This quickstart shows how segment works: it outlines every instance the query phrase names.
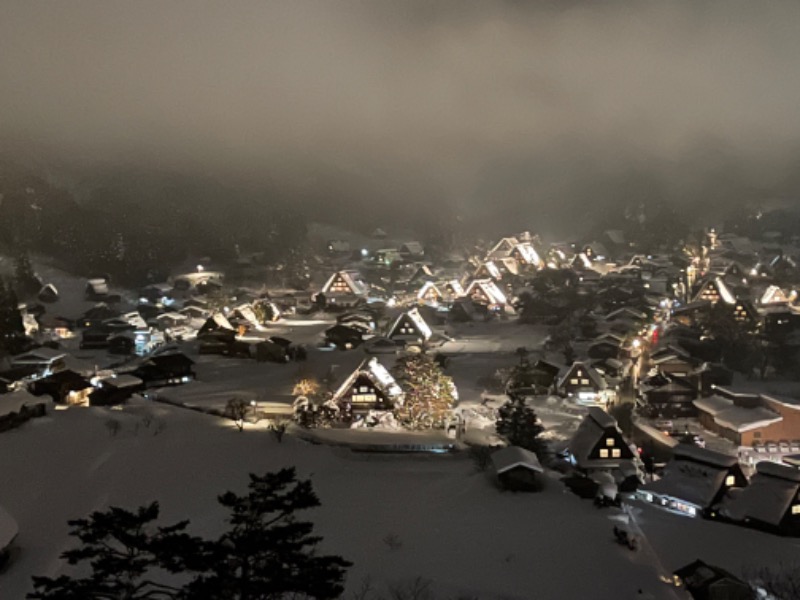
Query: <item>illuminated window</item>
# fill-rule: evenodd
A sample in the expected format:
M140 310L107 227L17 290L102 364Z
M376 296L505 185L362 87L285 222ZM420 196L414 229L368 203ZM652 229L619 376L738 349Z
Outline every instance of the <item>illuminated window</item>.
M581 385L589 385L590 383L591 382L587 379L581 379Z
M725 485L728 486L733 486L735 483L735 477L732 475L728 475L725 480Z
M606 438L606 446L611 447L615 446L615 442L614 438Z
M800 515L800 504L796 504L792 506L792 511L791 511L793 515Z
M373 393L359 393L357 394L353 394L351 400L353 404L357 404L374 403L377 401L377 396Z
M612 457L615 458L620 458L621 456L621 450L616 448L612 450Z
M574 385L578 385L579 383L579 379L575 378L572 378L570 381L571 384Z
M609 456L609 451L606 449L601 449L600 448L599 453L600 458L608 458Z

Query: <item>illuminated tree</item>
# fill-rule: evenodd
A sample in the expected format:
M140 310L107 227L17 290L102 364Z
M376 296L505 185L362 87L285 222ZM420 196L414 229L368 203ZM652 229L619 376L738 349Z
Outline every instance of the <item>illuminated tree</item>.
M431 356L420 353L402 357L398 360L394 369L394 377L404 392L404 401L394 411L399 422L412 429L442 428L456 400L456 390L452 379L444 374L441 368Z

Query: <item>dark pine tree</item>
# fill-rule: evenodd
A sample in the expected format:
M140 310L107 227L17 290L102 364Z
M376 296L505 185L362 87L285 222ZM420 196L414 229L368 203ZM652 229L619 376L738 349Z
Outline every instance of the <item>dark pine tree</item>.
M28 254L23 251L18 254L15 259L14 286L17 293L24 298L31 296L37 293L41 287L41 283L34 273Z
M322 538L312 535L313 523L297 520L295 513L321 505L309 481L298 481L293 467L262 476L250 475L249 492L241 496L229 491L218 498L221 505L228 509L230 529L216 541L207 543L205 550L206 572L195 579L188 587L188 596L192 598L213 598L217 600L278 600L291 597L323 600L337 598L344 592L343 583L347 568L352 564L339 556L318 554L316 549Z
M12 288L0 277L0 348L12 353L17 351L21 343L25 338L25 331L23 322L18 305L18 299Z
M523 396L512 394L509 399L498 411L498 418L496 424L496 432L501 436L511 445L522 447L535 453L542 459L547 449L546 443L541 439L540 435L544 430L533 410L527 406Z
M90 567L91 571L84 577L61 576L57 578L33 577L35 591L27 595L29 599L50 600L142 600L149 599L168 600L182 598L182 585L171 585L151 579L153 571L159 570L171 573L180 573L193 568L193 557L197 555L202 541L185 533L186 521L165 528L154 525L159 515L159 507L156 502L132 512L114 506L103 512L95 512L87 519L69 521L70 535L80 539L81 546L66 551L61 555L69 564Z

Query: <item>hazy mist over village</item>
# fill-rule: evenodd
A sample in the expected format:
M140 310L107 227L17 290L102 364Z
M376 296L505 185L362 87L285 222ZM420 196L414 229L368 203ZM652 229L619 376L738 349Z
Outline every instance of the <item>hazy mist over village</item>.
M800 42L799 3L453 0L5 1L0 4L0 600L284 600L800 599Z

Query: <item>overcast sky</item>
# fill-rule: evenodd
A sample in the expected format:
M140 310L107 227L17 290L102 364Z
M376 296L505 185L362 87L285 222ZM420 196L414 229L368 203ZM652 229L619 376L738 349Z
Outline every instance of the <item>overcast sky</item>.
M800 154L800 2L559 2L407 0L348 2L335 0L147 1L71 0L65 1L3 0L0 4L0 136L28 139L86 162L104 161L208 172L231 181L278 181L282 187L323 185L315 174L329 171L385 203L405 199L422 204L438 201L480 214L500 210L524 217L555 212L560 206L648 193L676 201L741 194L741 198L794 195Z

